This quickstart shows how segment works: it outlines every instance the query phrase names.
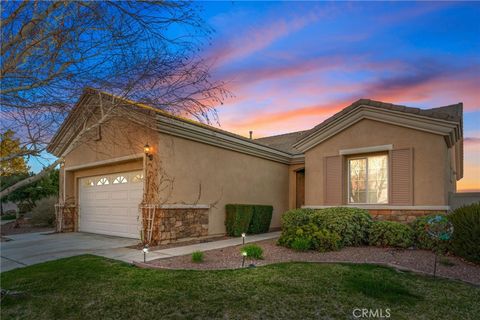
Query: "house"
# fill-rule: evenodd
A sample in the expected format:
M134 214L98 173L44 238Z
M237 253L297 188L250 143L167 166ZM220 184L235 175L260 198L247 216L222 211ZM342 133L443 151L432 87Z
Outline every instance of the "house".
M361 99L309 130L253 140L99 91L87 89L48 146L48 152L64 159L60 176L60 202L57 206L58 231L80 231L144 239L151 243L166 242L185 238L224 234L225 204L235 203L272 205L274 209L271 228L279 228L281 215L288 209L301 207L320 208L331 206L351 206L365 208L377 219L408 221L417 216L449 209L449 194L456 191L456 182L463 176L462 103L426 110Z

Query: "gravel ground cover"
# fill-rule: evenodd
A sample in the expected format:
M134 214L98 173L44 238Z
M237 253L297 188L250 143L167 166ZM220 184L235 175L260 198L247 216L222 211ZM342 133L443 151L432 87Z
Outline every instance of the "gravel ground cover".
M334 263L338 262L380 264L387 265L402 269L433 275L434 259L434 253L426 250L401 249L374 247L348 247L338 251L322 253L314 251L300 252L276 245L276 239L261 241L256 243L264 249L264 260L246 260L246 266L252 263L259 266L283 262L319 262ZM148 262L144 267L176 269L210 270L227 269L236 269L242 267L241 245L208 251L204 255L204 262L200 263L191 262L191 255L182 256L164 259L159 259ZM453 256L440 257L437 266L437 276L465 281L473 284L480 285L480 266Z

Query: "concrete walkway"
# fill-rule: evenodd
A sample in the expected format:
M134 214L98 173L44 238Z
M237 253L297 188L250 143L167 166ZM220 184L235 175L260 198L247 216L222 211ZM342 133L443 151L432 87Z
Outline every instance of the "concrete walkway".
M1 242L1 259L0 272L4 272L10 270L38 263L84 254L93 254L130 263L134 261L143 261L143 254L142 250L127 248L127 246L132 246L138 244L139 240L117 237L77 232L75 233L34 233L20 234L8 236L13 241ZM242 243L242 238L228 239L166 249L148 252L146 261L149 261L161 258L166 258L190 254L195 251L206 251L238 245ZM246 236L246 243L275 238L279 236L281 232L274 232L265 234Z

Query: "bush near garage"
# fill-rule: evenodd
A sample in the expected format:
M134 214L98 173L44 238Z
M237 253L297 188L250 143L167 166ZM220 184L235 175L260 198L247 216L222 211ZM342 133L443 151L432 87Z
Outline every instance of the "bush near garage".
M247 233L250 234L254 234L265 233L269 231L272 218L273 210L273 206L267 205L253 205L253 212L250 224Z
M225 223L227 234L226 235L240 237L242 233L246 233L248 231L253 213L253 205L233 204L226 204L226 218Z
M55 222L55 205L58 201L56 196L52 196L37 200L36 206L32 210L32 217L30 221L32 225L42 227L50 227L54 226Z

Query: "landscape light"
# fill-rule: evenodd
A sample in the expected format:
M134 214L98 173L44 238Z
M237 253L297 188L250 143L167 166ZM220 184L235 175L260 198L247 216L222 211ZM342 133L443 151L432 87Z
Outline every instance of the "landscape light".
M242 233L241 235L242 237L242 242L244 246L245 242L246 233Z
M146 254L149 252L148 245L145 245L142 250L144 255L144 264L146 261Z
M245 264L245 260L247 255L247 252L246 251L242 251L242 268L243 268Z

